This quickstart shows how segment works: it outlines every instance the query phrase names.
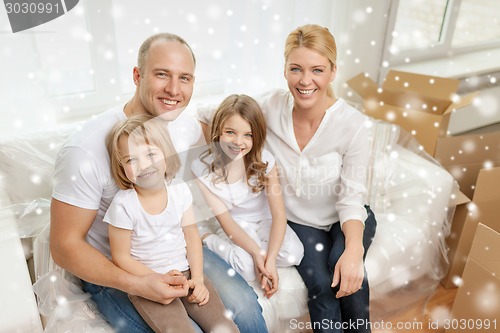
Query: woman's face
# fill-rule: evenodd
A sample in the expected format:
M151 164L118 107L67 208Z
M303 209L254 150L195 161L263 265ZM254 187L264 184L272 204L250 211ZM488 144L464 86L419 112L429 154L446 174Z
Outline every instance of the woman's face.
M329 97L327 95L327 89L330 83L335 78L336 66L332 67L329 61L326 57L311 49L304 47L298 47L290 53L286 62L284 75L287 81L289 89L294 98L295 106L301 109L309 109L316 106L324 104Z

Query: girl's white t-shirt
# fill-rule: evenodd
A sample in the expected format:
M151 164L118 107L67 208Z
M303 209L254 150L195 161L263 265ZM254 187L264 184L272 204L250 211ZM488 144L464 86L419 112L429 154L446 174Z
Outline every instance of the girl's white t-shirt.
M249 187L245 178L243 178L233 183L227 183L223 181L215 184L212 181L214 175L209 173L208 167L201 159L196 159L192 165L192 170L196 177L216 196L224 202L234 220L248 223L271 219L272 218L266 194L264 190L256 193ZM275 164L275 160L269 151L264 149L262 153L262 161L267 164L266 175L271 171ZM212 161L209 156L205 161L211 163ZM256 180L250 179L250 184Z
M131 256L156 272L164 274L173 269L184 271L190 268L187 258L186 244L181 224L183 213L192 205L192 197L189 187L183 182L167 185L168 201L166 208L160 214L154 215L149 214L142 208L135 190L120 190L115 196L104 217L103 221L116 227L131 230Z

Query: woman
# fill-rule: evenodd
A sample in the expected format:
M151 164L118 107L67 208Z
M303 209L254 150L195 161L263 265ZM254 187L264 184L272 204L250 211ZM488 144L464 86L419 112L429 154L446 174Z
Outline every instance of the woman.
M334 38L326 28L316 25L306 25L293 30L287 38L284 51L285 61L284 75L290 91L273 90L257 98L265 115L268 127L267 146L279 164L288 223L300 238L304 246L304 258L297 268L308 289L309 298L308 305L314 332L370 332L369 313L369 288L364 266L364 259L375 232L376 222L373 214L366 204L366 177L368 164L370 128L368 118L350 106L342 99L334 96L331 86L336 74L336 46ZM207 117L200 114L201 122L208 123Z

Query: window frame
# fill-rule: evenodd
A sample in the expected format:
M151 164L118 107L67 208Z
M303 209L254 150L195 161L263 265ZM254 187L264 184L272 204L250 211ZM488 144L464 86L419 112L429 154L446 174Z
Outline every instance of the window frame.
M420 62L438 59L446 58L452 55L458 55L487 50L500 48L500 39L496 41L483 42L478 44L455 47L452 46L453 36L459 13L462 0L448 0L448 2L443 23L443 33L442 41L430 47L422 49L409 49L401 51L397 54L391 54L390 50L393 40L393 33L395 28L400 0L391 0L388 17L388 21L383 56L383 61L388 61L391 67L404 65L410 63Z

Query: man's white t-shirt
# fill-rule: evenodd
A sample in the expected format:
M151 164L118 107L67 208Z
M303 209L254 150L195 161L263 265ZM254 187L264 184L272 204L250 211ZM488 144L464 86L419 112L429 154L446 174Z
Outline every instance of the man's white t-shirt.
M98 115L84 124L80 130L74 134L70 138L63 146L57 156L55 166L53 191L52 198L77 207L92 210L97 210L97 214L87 236L87 241L107 257L111 259L108 232L108 225L103 222L103 218L118 188L111 175L109 155L105 143L106 137L117 122L127 119L122 106L118 106ZM182 152L199 142L202 134L199 124L188 112L188 110L184 110L177 119L169 123L167 127L173 143L178 152ZM76 223L71 216L67 216L67 223Z
M132 231L131 238L131 257L144 264L156 272L163 274L174 269L181 271L189 270L189 264L187 258L186 244L181 224L183 214L192 205L192 196L189 188L185 183L181 182L167 185L168 202L163 212L153 215L148 213L144 210L134 189L120 190L115 196L104 217L104 221L116 227Z

